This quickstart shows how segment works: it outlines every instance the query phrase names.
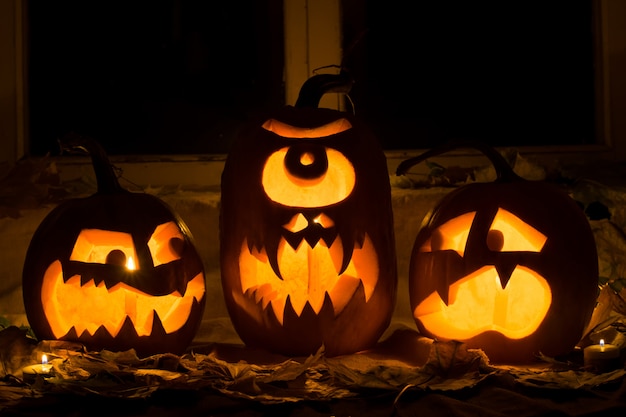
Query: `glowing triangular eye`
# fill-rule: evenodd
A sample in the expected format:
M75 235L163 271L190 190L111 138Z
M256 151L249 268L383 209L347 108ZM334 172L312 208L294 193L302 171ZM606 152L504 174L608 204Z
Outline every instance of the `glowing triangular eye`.
M473 222L476 212L469 212L452 219L443 224L433 231L431 236L419 250L425 252L449 250L453 250L463 256L471 226Z
M291 220L286 224L282 227L293 233L295 233L305 229L309 225L307 220L302 213L298 213L297 215L293 216Z
M326 229L331 227L335 225L332 219L326 215L322 213L315 218L314 217L313 222L318 224L322 226L322 227Z
M487 245L493 251L504 251L508 252L521 251L540 252L545 244L547 237L512 213L506 210L500 208L496 214L489 230Z

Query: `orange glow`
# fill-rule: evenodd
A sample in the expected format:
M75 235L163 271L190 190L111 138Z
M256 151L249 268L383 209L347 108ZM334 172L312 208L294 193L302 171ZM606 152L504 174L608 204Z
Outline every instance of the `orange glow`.
M514 270L504 290L494 265L487 265L450 285L448 296L449 302L447 306L436 291L432 293L415 308L414 315L428 331L440 338L464 340L490 330L497 331L512 339L518 339L530 335L539 327L550 307L552 299L550 287L544 278L528 268L518 265ZM500 208L495 216L488 232L486 246L492 251L505 252L525 251L540 252L548 238L509 211ZM428 252L446 250L455 250L460 256L464 255L470 231L476 212L469 212L448 221L434 230L430 239L420 248L420 252Z
M267 120L263 125L263 129L273 132L280 136L288 138L320 138L329 136L343 132L353 127L347 119L342 118L321 126L310 128L292 126L274 119Z
M341 202L350 195L355 186L356 178L353 164L340 152L330 148L326 148L326 154L328 161L328 170L318 178L308 179L297 177L288 172L285 166L285 157L289 148L285 147L271 154L265 164L262 175L262 185L267 196L275 202L292 207L321 207Z
M143 293L121 282L108 290L102 281L97 287L92 279L81 286L79 276L73 276L64 284L61 263L55 260L46 271L42 287L42 302L45 315L55 336L59 338L68 333L73 326L79 336L85 330L92 336L101 325L113 336L117 335L127 316L131 319L139 336L149 335L152 329L153 311L157 313L167 334L177 330L185 324L191 311L193 299L201 300L205 291L203 274L199 274L188 283L186 293L182 296L177 292L162 296L154 296Z
M136 269L136 265L132 256L129 256L126 264L126 268L130 270L134 270Z
M95 229L83 229L77 239L69 260L90 263L98 263L105 264L111 252L116 251L121 251L124 255L124 260L121 264L126 265L129 258L137 259L133 241L131 235L127 233Z
M546 242L547 237L535 229L507 210L499 209L492 223L490 230L497 230L501 232L504 237L503 245L500 251L521 251L540 252Z
M182 245L184 240L183 234L174 222L170 222L157 226L148 243L148 246L152 255L154 266L170 263L181 258Z
M534 271L522 266L516 266L505 289L502 288L498 274L493 266L486 266L453 284L449 287L449 305L444 303L438 293L434 292L417 306L413 316L420 321L428 331L440 338L462 340L467 339L489 330L497 331L512 339L518 339L530 335L539 327L550 307L552 299L550 287L546 280Z
M475 216L476 212L469 212L450 220L440 226L433 232L431 237L420 249L421 252L426 252L448 250L453 250L463 257L469 233L470 228Z
M352 298L360 283L362 283L365 291L366 302L371 297L377 282L379 272L376 254L370 238L367 234L362 248L355 248L349 266L343 274L339 275L343 254L342 242L338 236L329 249L321 239L312 249L304 240L295 251L284 239L280 242L278 250L278 264L283 279L278 278L272 269L263 250L250 253L247 241L243 241L239 262L242 290L254 292L257 302L262 302L264 308L271 304L274 314L282 325L287 296L289 297L295 312L300 315L307 302L317 314L321 309L327 293L333 304L335 315L339 315Z
M489 230L487 245L490 249L496 251L521 251L540 252L547 240L546 236L535 229L510 212L499 208ZM470 230L477 212L468 212L446 222L433 231L431 237L420 247L420 252L427 252L447 250L455 250L460 256L464 256L465 249Z
M204 274L200 273L189 282L184 295L176 292L161 296L155 296L144 293L124 283L119 283L107 290L104 279L96 286L94 279L86 278L81 286L81 278L78 274L71 277L64 283L61 262L57 260L48 267L44 275L41 292L41 298L45 315L56 338L62 337L74 327L78 335L86 331L92 336L101 325L112 335L116 337L127 316L131 319L139 336L149 335L152 330L153 312L157 313L167 334L179 329L187 322L194 299L201 300L205 292ZM121 232L93 229L84 229L79 235L73 249L70 260L88 263L108 263L124 266L131 271L136 270L136 251L130 234ZM154 266L168 263L181 258L181 254L184 237L175 222L170 222L157 226L148 243Z

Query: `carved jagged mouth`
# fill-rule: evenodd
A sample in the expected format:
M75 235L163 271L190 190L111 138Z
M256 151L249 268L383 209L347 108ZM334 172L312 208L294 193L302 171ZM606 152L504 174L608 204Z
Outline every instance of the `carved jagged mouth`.
M526 267L518 265L513 271L507 285L503 288L495 266L485 266L450 285L447 305L438 291L434 291L415 308L414 317L422 322L426 329L441 338L464 340L490 330L498 332L512 339L519 339L533 333L541 324L551 304L552 296L548 282L536 272Z
M378 279L379 269L376 253L369 236L365 235L362 246L354 249L347 267L343 268L344 251L339 235L335 238L329 248L322 238L313 245L303 239L295 249L283 238L279 243L276 258L280 274L279 278L272 268L265 249L250 248L246 239L242 244L239 262L242 291L252 298L265 309L271 308L278 320L282 325L286 305L290 305L297 314L301 314L306 305L310 305L315 313L319 313L327 296L330 298L336 316L340 314L350 301L360 285L364 286L365 302L370 299Z
M204 274L200 273L187 283L184 294L174 291L166 295L155 296L140 291L124 283L118 283L108 289L103 280L96 281L75 274L64 281L61 262L55 261L47 269L42 286L42 301L45 315L55 336L59 339L72 331L79 337L85 333L93 335L102 327L114 338L129 321L134 325L134 330L138 336L149 336L154 328L161 328L168 334L180 329L188 320L193 307L204 297L205 291ZM155 319L161 324L155 326Z

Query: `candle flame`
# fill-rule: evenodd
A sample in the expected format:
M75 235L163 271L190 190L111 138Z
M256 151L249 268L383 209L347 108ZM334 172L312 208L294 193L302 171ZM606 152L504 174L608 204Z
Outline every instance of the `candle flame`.
M127 269L131 270L135 270L136 268L136 266L134 260L132 256L129 256L127 260L126 267Z
M605 346L605 342L604 339L600 339L599 344L602 348Z
M41 359L42 365L46 365L48 363L48 359L46 354L43 354Z

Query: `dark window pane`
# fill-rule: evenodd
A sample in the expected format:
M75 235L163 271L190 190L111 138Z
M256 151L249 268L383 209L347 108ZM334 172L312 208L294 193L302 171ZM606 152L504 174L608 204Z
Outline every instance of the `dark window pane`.
M49 0L29 2L29 105L31 153L40 154L55 150L57 139L71 132L91 136L101 141L110 154L207 153L222 153L228 150L233 137L241 126L265 110L284 105L283 80L282 0L197 1L185 0L130 1L110 0L87 1Z
M592 9L591 0L513 1L375 1L344 0L344 46L347 66L357 79L351 95L357 113L366 118L388 149L429 147L448 138L471 138L483 140L495 145L553 145L594 143L594 83Z

